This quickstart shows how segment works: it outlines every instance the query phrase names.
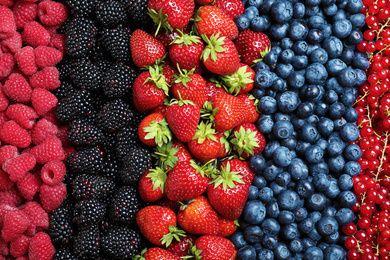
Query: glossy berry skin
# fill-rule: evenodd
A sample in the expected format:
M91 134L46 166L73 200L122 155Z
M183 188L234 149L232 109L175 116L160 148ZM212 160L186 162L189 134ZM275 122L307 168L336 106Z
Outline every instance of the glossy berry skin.
M180 260L181 258L175 254L165 249L157 247L153 247L151 248L150 248L144 253L143 258L146 260L158 260L156 259L163 260Z
M256 60L262 59L265 55L271 48L271 44L269 39L267 35L261 32L255 32L249 29L241 31L235 41L236 47L239 54L242 62L250 66L254 65Z
M219 0L214 2L214 6L218 7L219 8L225 13L229 16L229 18L233 20L238 16L243 14L245 10L245 8L243 2L240 0Z
M201 54L204 49L204 44L200 39L199 41L186 44L186 42L182 43L175 43L175 41L169 45L169 56L176 69L178 65L182 69L189 71L194 68L195 68L194 74L201 74L203 68L203 64L200 59ZM185 35L181 37L186 37Z
M195 242L195 246L197 250L202 250L201 255L203 260L213 260L217 259L224 260L228 260L235 259L237 252L232 242L225 238L220 237L216 236L206 235L198 238Z
M177 80L172 84L171 89L174 97L179 100L181 98L185 100L191 100L201 109L203 105L207 100L207 92L206 83L202 76L198 74L193 74L188 76L190 81L184 84L182 81Z
M130 44L133 62L140 68L144 68L145 66L149 66L155 63L158 59L162 59L162 58L166 52L164 45L154 38L149 34L142 30L138 29L139 30L134 31L130 39Z
M187 142L191 140L195 134L196 130L200 117L200 111L197 105L189 104L185 104L181 105L177 104L172 104L167 108L166 118L169 126L174 134L175 134L176 138L183 142Z

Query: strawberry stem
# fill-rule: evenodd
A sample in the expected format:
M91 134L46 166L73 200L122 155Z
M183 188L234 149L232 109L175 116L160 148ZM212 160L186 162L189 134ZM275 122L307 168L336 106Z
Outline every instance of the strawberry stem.
M201 58L204 62L210 57L212 61L216 61L217 59L217 52L223 52L227 50L222 47L225 43L225 38L227 37L219 37L220 33L219 33L215 35L212 35L209 39L206 35L202 34L201 36L207 45L201 54Z
M147 134L145 137L146 140L152 139L156 142L157 146L162 146L162 145L171 141L172 137L171 131L169 129L168 124L165 118L160 122L152 121L148 127L144 127L143 129Z
M152 156L158 159L157 160L156 164L164 170L167 170L169 166L170 167L173 168L176 164L178 161L178 156L174 156L179 150L179 148L172 148L172 142L169 142L161 146L157 147L155 152Z

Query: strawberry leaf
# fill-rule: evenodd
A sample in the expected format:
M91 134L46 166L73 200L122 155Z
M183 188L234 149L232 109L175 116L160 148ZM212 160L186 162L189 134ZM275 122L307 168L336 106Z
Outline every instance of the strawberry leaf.
M187 83L192 81L192 78L189 76L192 75L195 69L196 68L194 68L189 71L185 70L186 69L181 70L179 66L180 65L177 65L179 73L179 77L178 75L174 75L175 79L175 83L181 83L186 87L187 87Z
M161 146L157 147L155 152L152 156L156 158L157 158L157 160L156 164L164 170L168 170L168 167L173 168L176 164L178 161L178 156L174 156L179 150L179 148L172 148L172 141Z
M164 192L165 184L167 177L167 175L165 171L158 167L155 168L157 169L151 169L149 170L150 172L146 177L151 179L149 180L153 182L153 191L161 187L162 194Z
M226 167L227 168L221 167L220 173L215 179L210 182L210 184L214 184L214 188L216 188L222 184L222 187L224 191L229 187L231 189L235 188L235 183L239 183L243 184L244 182L242 179L243 175L238 175L239 172L236 172L230 171L230 162L227 162Z
M144 127L143 129L147 134L145 137L146 140L153 139L155 139L154 140L158 146L162 146L164 144L169 142L172 138L172 134L170 130L169 129L168 124L165 118L163 120L157 123L156 121L152 121L148 127Z
M247 65L240 67L235 73L228 75L221 76L221 78L223 82L227 87L227 91L231 94L233 94L237 95L240 91L241 89L245 89L247 84L253 83L254 81L250 78L252 74L251 72L246 72L247 66Z
M150 81L154 83L155 84L157 88L161 89L165 92L163 93L168 96L169 86L165 79L165 77L164 75L160 73L159 65L149 66L149 71L150 77L149 77L145 80L144 84Z
M174 226L170 225L169 228L169 233L166 234L160 239L161 243L167 247L173 242L173 238L174 239L179 242L180 241L180 237L182 237L186 236L185 231L181 230Z
M178 29L178 31L180 34L181 35L177 35L175 39L170 43L170 45L175 44L183 44L186 46L188 46L192 44L196 44L201 43L201 41L199 36L192 35L192 32L189 33L191 34L184 34L183 31Z
M192 139L193 140L198 139L197 142L201 144L202 143L207 139L217 142L217 140L215 136L216 131L212 128L212 124L211 123L207 123L207 124L202 121L197 127L196 133Z
M166 33L172 32L173 30L172 26L171 26L167 20L168 16L167 14L163 14L161 9L157 12L156 10L148 8L148 13L149 15L152 19L154 23L157 27L155 34L155 36L156 36L161 28L162 26L166 31Z
M271 50L270 49L267 45L264 51L260 51L260 54L261 58L259 59L253 60L253 65L255 65L257 63L262 61L267 53Z
M225 41L226 37L219 37L219 33L215 35L212 35L209 39L206 35L202 34L201 36L207 45L203 51L201 55L201 60L202 58L204 63L208 58L211 58L212 62L217 60L217 52L221 53L222 52L227 51L221 46L225 44Z
M260 147L259 146L258 142L259 142L258 138L256 136L256 132L249 129L245 130L245 129L242 125L239 129L239 131L235 131L234 133L234 137L232 138L231 143L233 144L233 148L238 154L240 157L244 152L248 155L253 155L254 153L254 148Z

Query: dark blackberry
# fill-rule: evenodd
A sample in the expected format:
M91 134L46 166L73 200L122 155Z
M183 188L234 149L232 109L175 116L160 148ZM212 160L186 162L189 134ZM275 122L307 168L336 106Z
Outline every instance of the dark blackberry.
M120 183L120 179L118 174L121 167L121 164L116 157L114 152L113 151L109 153L106 153L106 157L104 161L104 167L103 165L102 175L111 179L116 183Z
M68 245L62 245L58 248L56 248L56 251L53 260L77 260L76 256L73 253L73 249Z
M138 127L143 119L149 114L145 113L141 113L137 111L134 108L134 119L131 123L131 127L132 126L136 128L138 128Z
M135 218L137 213L140 209L140 200L138 196L138 192L136 188L132 186L123 186L117 190L114 194L110 203L109 204L108 214L111 220L118 223L130 224Z
M82 260L97 259L100 255L101 251L100 250L101 237L98 225L96 224L80 229L76 236L74 240L73 246L73 250L75 255L78 260Z
M64 122L69 122L75 119L80 118L84 118L92 115L94 110L92 104L91 96L89 92L85 90L80 90L74 89L76 90L70 92L67 96L59 101L56 108L55 113L58 119Z
M103 89L104 93L107 97L111 99L115 99L124 97L127 93L131 91L132 86L136 78L139 74L138 70L134 70L134 69L128 66L120 65L116 65L106 72L105 77L103 84Z
M96 3L99 1L95 0L66 0L66 2L70 8L71 12L73 15L77 15L88 16L92 14L95 10Z
M137 184L141 176L149 169L153 168L152 157L151 153L148 149L141 147L134 147L125 158L122 165L121 169L119 173L119 177L125 185Z
M115 149L117 158L121 161L123 161L125 157L129 154L131 150L137 146L140 141L138 135L138 127L129 127L131 126L124 128L122 131L118 132L116 142Z
M104 219L106 211L106 205L99 201L101 200L96 199L93 199L89 200L83 200L76 203L74 207L73 214L73 222L75 222L80 226L87 226L101 221Z
M102 131L98 128L89 122L89 120L81 119L76 119L71 122L70 126L71 128L67 135L69 140L70 141L74 144L77 145L81 145L94 146L100 144L101 144L105 141L104 139L105 137Z
M68 198L61 205L61 206L52 212L49 216L49 228L48 233L52 240L53 244L63 244L61 245L69 244L72 239L74 232L72 221L72 210L71 205Z
M52 92L57 98L59 100L63 99L64 98L72 92L76 90L72 82L71 84L70 80L62 80L60 86Z
M135 25L138 27L141 27L145 29L149 29L153 26L153 22L149 15L148 14L148 9L147 11L148 5L148 0L125 0L127 4L125 6L127 10L128 14L128 15L133 21L133 23L129 23Z
M102 31L102 36L103 44L106 49L116 61L122 62L130 65L131 60L130 47L130 42L131 30L123 25L121 24L114 29L107 28Z
M107 102L103 107L98 113L97 117L98 121L98 126L104 130L108 132L113 132L122 128L126 126L130 123L133 118L133 112L129 109L129 105L124 102L122 99L117 99L112 101Z
M108 231L106 235L102 237L101 242L101 248L103 252L107 254L114 259L122 260L129 259L140 253L142 244L141 241L141 237L139 232L124 226L114 227Z
M97 19L103 26L108 27L116 27L118 24L123 23L127 20L127 14L125 10L125 8L123 4L117 1L111 0L110 0L96 4L96 17Z
M75 172L86 173L97 173L102 170L103 164L103 153L98 146L87 148L70 154L66 162L66 165L70 171L71 170Z
M59 78L61 81L66 80L67 80L70 75L71 69L74 62L74 61L71 57L67 56L65 56L56 66L60 74Z
M77 17L72 20L67 28L66 33L65 47L67 54L73 57L82 57L89 54L96 40L97 29L95 26L93 21L84 17ZM86 2L91 2L93 1L87 0L83 0Z
M76 86L82 89L85 89L89 91L98 91L103 81L104 76L97 66L87 59L81 59L73 63L71 72L70 77L75 85Z
M73 179L72 184L72 194L77 200L88 199L100 199L107 196L112 193L113 193L116 188L115 183L109 178L101 176L83 173L78 175Z
M117 66L115 62L113 60L107 59L99 59L96 63L96 64L103 73L105 73L111 69L112 68L116 66Z

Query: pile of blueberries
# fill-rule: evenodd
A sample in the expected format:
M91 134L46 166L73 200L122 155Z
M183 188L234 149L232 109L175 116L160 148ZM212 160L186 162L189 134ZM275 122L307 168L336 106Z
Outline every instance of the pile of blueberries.
M343 248L345 237L340 229L356 219L351 209L357 202L356 195L350 190L353 186L352 177L358 175L361 170L358 160L362 154L360 147L353 142L360 136L356 123L358 115L353 106L358 94L357 88L366 81L365 71L369 66L367 54L356 51L356 45L363 40L361 29L365 24L365 16L359 12L363 9L362 0L247 0L245 13L237 17L235 21L240 30L250 29L254 31L266 33L271 39L272 49L256 67L255 87L251 93L260 101L258 107L262 114L257 123L258 130L266 136L267 144L262 155L253 156L250 160L250 164L256 175L250 190L249 198L239 222L239 228L231 238L238 251L237 259L255 260L266 259L278 259L331 260L346 259L346 253Z

